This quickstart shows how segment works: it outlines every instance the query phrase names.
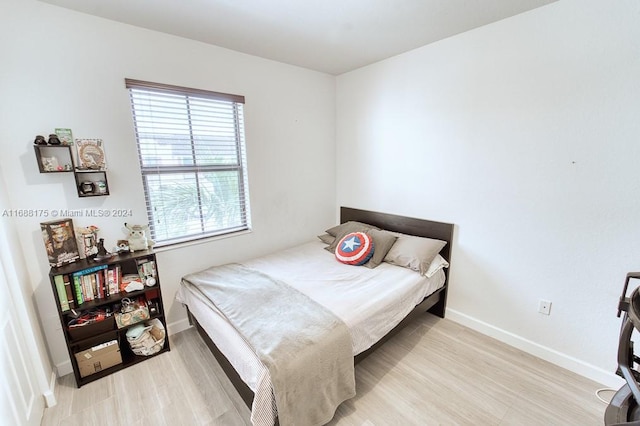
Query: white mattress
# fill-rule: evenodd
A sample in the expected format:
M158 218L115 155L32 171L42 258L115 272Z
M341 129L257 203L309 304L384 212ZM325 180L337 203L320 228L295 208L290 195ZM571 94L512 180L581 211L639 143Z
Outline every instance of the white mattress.
M258 270L284 282L302 292L331 311L347 325L351 333L354 355L363 352L385 335L403 319L425 297L443 286L445 279L444 271L440 270L429 279L408 269L384 263L373 269L342 264L336 261L333 254L323 249L326 245L319 241L306 244L242 263L248 267ZM251 417L253 425L273 425L275 417L275 403L272 397L270 377L268 371L251 348L210 302L188 286L182 284L176 296L177 300L185 304L220 350L232 364L242 379L255 394Z

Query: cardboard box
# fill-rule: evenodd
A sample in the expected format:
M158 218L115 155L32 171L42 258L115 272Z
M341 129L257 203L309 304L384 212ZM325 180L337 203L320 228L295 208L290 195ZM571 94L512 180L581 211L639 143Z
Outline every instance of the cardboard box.
M78 364L81 377L85 377L113 366L122 363L122 359L119 346L117 340L112 340L75 354Z

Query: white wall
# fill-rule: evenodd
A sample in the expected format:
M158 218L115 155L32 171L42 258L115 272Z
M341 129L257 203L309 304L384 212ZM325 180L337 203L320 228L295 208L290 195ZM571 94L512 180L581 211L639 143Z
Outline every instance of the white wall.
M626 272L640 267L640 2L633 1L565 0L442 41L337 77L337 203L456 223L456 228L448 316L605 383L619 383L614 376L619 322L615 313ZM540 298L553 301L550 317L536 313Z
M0 72L0 170L10 192L8 198L12 209L101 209L132 208L133 217L101 219L83 217L73 219L76 226L97 225L110 248L125 235L121 230L123 222L146 223L143 192L136 151L128 94L124 86L125 77L242 95L246 98L245 117L253 233L159 253L159 269L169 321L177 330L185 317L182 307L173 301L181 275L209 266L261 254L274 247L286 247L313 238L319 230L335 223L335 79L331 76L254 57L196 42L117 23L30 0L6 0L0 3L0 51L3 57ZM79 199L77 195L72 174L39 174L31 145L35 134L50 134L57 127L71 127L75 137L102 138L105 143L111 196ZM69 364L48 279L48 266L38 224L49 217L18 218L14 222L22 241L20 249L29 263L29 282L23 283L33 295L54 364L68 372Z

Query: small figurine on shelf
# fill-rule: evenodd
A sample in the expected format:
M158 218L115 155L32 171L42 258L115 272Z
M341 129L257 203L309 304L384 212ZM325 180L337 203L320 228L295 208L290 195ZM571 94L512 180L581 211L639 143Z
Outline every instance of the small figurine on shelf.
M56 134L50 134L49 137L48 144L51 145L61 145L61 142Z
M107 255L109 254L105 248L104 245L104 238L100 238L97 245L98 248L97 255L98 256L102 257Z
M46 145L47 143L44 137L45 136L39 135L38 134L35 138L34 143L36 145Z
M125 227L128 233L128 243L130 251L145 250L151 248L154 244L153 240L148 239L146 234L149 229L148 225L131 225L124 223Z
M118 240L117 243L116 247L113 250L114 252L119 253L124 252L128 252L130 251L128 243L128 240Z
M102 261L110 258L114 256L114 254L110 253L105 249L104 244L104 238L100 238L97 244L97 253L95 259L97 261Z
M81 253L81 257L89 259L94 259L98 252L97 241L97 234L99 230L96 226L92 225L90 226L76 229L80 245L78 246L82 247Z
M43 167L43 171L50 172L58 170L59 165L56 156L51 156L53 157L42 157L41 159Z

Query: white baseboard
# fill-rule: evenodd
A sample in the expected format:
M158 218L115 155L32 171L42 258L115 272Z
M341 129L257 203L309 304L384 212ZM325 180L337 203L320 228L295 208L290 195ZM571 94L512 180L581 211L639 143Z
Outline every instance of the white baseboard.
M167 329L168 335L170 335L175 334L185 330L191 327L191 324L189 324L188 318L184 318L184 319L167 324L168 331Z
M544 360L552 363L575 373L611 388L617 389L625 383L623 379L615 374L565 354L539 344L474 318L455 310L446 308L446 318L514 347Z
M73 374L73 371L71 363L68 359L67 361L61 362L63 363L56 364L57 377L61 377L66 375L69 374Z
M55 395L55 391L57 383L56 379L57 377L55 371L52 371L50 381L47 389L43 392L43 396L45 401L46 408L51 408L58 404Z

